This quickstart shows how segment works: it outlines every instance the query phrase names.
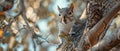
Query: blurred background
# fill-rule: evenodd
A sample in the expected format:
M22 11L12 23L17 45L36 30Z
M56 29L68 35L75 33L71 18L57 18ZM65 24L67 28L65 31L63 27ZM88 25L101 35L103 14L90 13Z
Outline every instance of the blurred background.
M58 15L59 13L57 7L58 5L61 8L69 7L70 4L73 3L75 8L74 7L75 16L80 17L82 13L86 6L86 2L83 0L24 0L25 4L26 12L25 14L27 18L28 23L33 31L35 32L35 34L39 35L39 36L33 39L32 40L32 35L30 35L31 33L28 29L26 25L28 25L24 22L26 21L22 18L22 15L21 15L16 18L15 19L12 23L11 25L4 34L1 41L0 46L0 51L56 51L56 47L57 48L59 43L58 36L58 26L60 25L57 25L58 21ZM7 24L7 23L10 24L9 19L8 21L9 17L8 15L7 19L2 20ZM6 13L10 14L14 14L13 15L16 13L7 12L6 10ZM0 17L1 20L3 18L1 17ZM19 8L16 9L19 10ZM0 26L4 26L2 25L0 25ZM18 0L14 0L16 1ZM15 2L14 4L16 4Z

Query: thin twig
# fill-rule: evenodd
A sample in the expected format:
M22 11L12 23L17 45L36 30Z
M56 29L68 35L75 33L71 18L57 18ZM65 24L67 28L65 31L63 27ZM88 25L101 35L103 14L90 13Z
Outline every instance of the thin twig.
M29 23L28 25L28 21L27 18L25 14L26 14L25 3L24 5L24 0L21 0L22 5L21 3L22 7L22 16L24 20L27 25L29 31L31 32L32 36L32 41L34 45L34 51L36 51L36 50L35 47L36 49L35 43L33 37L35 35L36 35L34 31L31 29Z

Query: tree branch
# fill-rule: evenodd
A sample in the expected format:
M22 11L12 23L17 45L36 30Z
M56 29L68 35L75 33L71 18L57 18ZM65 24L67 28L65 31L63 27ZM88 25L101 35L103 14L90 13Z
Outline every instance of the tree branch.
M116 14L116 12L117 14L120 9L120 2L117 2L119 3L115 3L117 4L113 6L105 16L103 16L103 18L90 30L84 35L82 37L80 41L78 49L81 50L80 48L84 49L85 50L87 46L88 46L92 45L91 46L95 45L98 41L99 37L105 30L109 22L113 19ZM89 46L88 48L90 48Z
M90 49L87 51L90 51L92 48L92 51L104 51L109 50L114 47L120 43L120 37L119 39L120 35L120 28L117 28L114 32L110 34L111 33L107 33L104 37L103 40L102 40L95 45Z
M120 3L117 4L113 6L115 7L111 8L111 9L107 15L102 18L103 19L99 21L87 34L89 39L93 46L95 43L96 43L99 37L105 29L108 24L114 17L118 12L120 9ZM95 35L95 36L94 37L94 35Z

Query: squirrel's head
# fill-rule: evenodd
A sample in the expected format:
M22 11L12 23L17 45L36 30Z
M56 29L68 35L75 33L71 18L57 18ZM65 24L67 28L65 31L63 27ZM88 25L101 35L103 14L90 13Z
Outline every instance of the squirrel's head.
M67 24L73 21L74 20L74 16L73 12L74 6L72 2L69 8L60 8L58 5L58 8L60 20L62 23Z

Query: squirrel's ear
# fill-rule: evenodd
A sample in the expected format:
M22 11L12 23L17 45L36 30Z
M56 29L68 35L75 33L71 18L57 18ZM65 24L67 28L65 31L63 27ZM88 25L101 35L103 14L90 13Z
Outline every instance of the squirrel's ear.
M70 8L71 9L73 10L74 9L74 5L75 4L71 3Z
M58 6L56 7L58 7L58 10L59 12L61 8Z

